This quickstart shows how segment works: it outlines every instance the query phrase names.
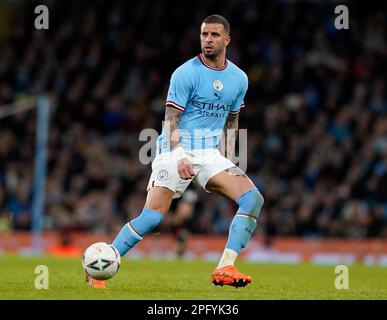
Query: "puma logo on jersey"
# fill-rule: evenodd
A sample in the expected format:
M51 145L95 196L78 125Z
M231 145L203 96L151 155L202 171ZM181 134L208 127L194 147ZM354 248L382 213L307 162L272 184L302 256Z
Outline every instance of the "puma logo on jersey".
M215 92L214 94L219 100L221 98L222 94L218 93Z

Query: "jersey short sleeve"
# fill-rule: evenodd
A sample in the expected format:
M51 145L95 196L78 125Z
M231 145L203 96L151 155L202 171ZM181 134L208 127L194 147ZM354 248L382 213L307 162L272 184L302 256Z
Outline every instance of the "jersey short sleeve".
M235 114L239 113L240 109L244 107L244 100L248 87L248 78L246 74L244 73L243 73L240 78L240 89L239 93L236 98L232 105L230 112L231 114Z
M169 88L165 105L169 107L173 107L183 112L191 96L194 87L193 70L186 65L182 65L174 71L171 77Z

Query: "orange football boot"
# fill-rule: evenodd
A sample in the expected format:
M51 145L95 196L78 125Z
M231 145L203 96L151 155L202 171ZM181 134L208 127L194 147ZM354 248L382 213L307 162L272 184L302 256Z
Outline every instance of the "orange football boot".
M89 286L89 287L101 289L105 289L106 287L105 285L106 281L102 280L97 280L92 278L88 275L86 273L86 282L88 282Z
M211 277L211 281L216 285L228 285L236 287L243 287L252 282L252 278L239 272L233 265L229 265L224 267L217 269L212 273Z

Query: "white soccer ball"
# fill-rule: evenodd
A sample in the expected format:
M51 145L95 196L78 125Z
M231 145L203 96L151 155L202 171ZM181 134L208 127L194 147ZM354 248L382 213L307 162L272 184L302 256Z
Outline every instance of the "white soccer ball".
M114 276L118 270L120 266L121 262L121 258L119 252L111 245L104 242L97 242L88 247L85 251L83 256L82 263L84 269L87 274L94 279L99 280L106 280Z

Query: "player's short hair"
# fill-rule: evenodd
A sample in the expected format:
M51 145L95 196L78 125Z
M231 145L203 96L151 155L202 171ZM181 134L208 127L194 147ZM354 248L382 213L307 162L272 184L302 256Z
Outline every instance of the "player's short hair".
M223 17L223 16L215 14L214 14L207 17L203 20L203 23L209 24L213 23L222 24L224 27L225 32L228 34L230 33L230 25L226 18Z

